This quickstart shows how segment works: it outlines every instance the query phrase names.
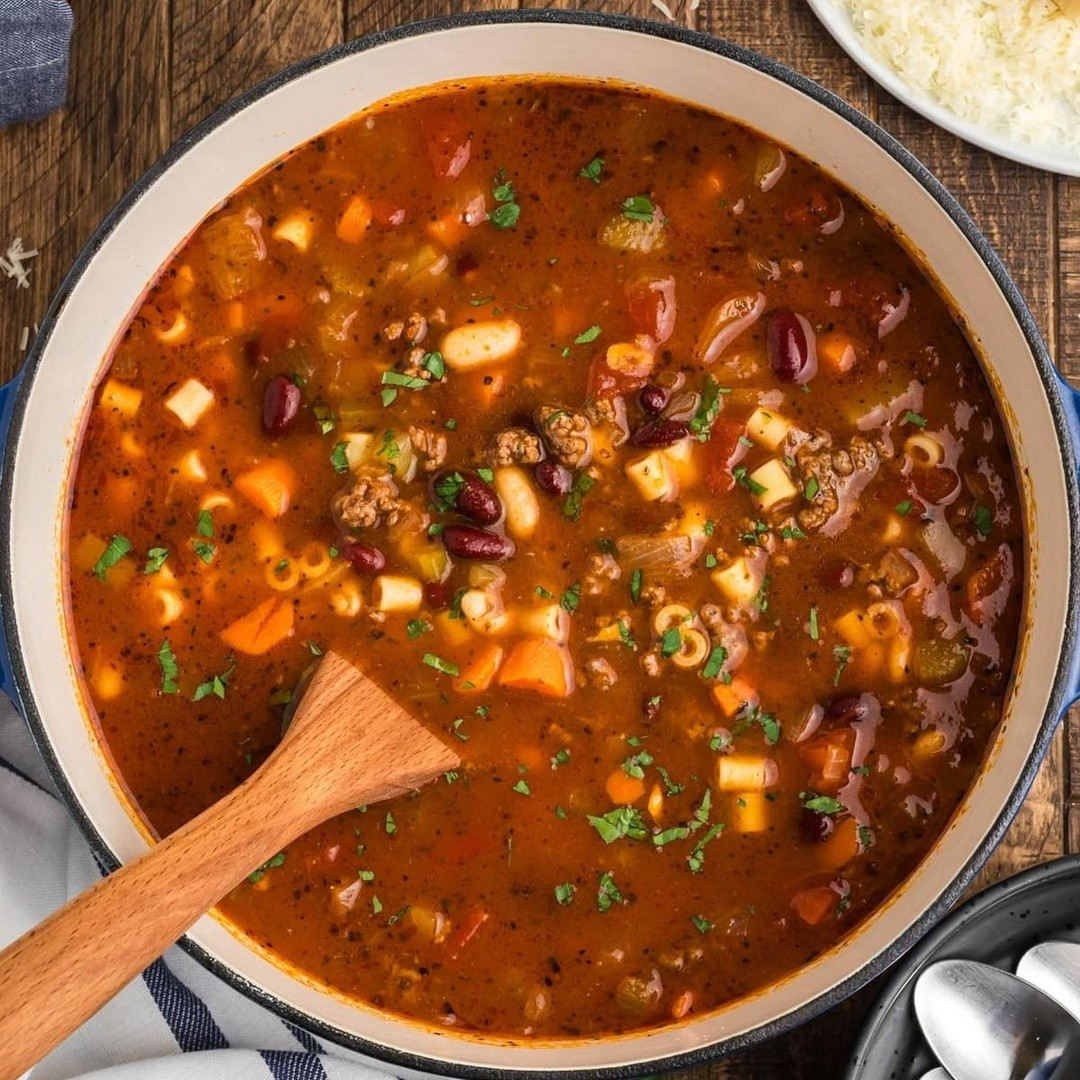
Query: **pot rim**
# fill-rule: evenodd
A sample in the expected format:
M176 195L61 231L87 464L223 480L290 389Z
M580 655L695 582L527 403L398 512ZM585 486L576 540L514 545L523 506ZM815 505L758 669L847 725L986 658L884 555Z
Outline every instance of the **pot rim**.
M33 698L19 636L12 581L10 540L14 511L11 478L30 391L54 327L70 296L105 240L152 184L202 139L250 105L309 72L376 47L423 35L477 26L545 24L606 28L674 41L738 63L776 79L833 112L869 138L919 183L953 222L990 273L1026 340L1047 398L1066 482L1070 564L1080 566L1080 491L1073 479L1078 475L1077 450L1071 438L1070 413L1077 405L1063 401L1063 387L1029 309L991 244L947 189L914 155L876 123L830 91L783 64L704 32L629 16L594 12L524 9L462 13L399 25L345 42L291 65L227 102L171 146L120 198L82 248L53 298L19 375L8 435L0 468L0 617L16 699L54 784L101 865L110 872L121 864L74 795ZM814 999L762 1025L703 1046L648 1060L650 1072L691 1068L778 1036L825 1012L882 973L916 944L957 900L1004 835L1034 779L1063 712L1076 696L1080 610L1080 575L1070 575L1063 645L1031 752L1017 782L978 847L937 900L883 951ZM497 1080L548 1075L577 1080L630 1080L641 1072L633 1063L551 1071L466 1064L395 1049L315 1018L264 990L185 935L177 943L218 978L285 1020L386 1065L445 1076Z

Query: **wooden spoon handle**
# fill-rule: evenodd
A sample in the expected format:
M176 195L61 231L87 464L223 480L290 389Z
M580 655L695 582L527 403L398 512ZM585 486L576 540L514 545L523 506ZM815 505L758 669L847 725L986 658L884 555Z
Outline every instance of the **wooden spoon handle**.
M186 931L194 921L238 883L246 873L265 862L310 824L298 814L266 809L264 786L254 778L142 855L85 891L0 953L0 1079L17 1078L93 1014Z

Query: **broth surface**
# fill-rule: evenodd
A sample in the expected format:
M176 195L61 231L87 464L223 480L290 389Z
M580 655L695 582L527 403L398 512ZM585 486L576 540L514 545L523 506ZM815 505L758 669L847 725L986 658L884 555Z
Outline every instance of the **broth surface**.
M946 825L983 759L1001 716L1016 650L1023 577L1022 519L1007 439L976 357L945 303L892 234L855 198L802 159L724 117L628 88L528 79L470 83L375 107L291 153L237 191L166 264L109 358L81 444L68 521L72 631L99 731L135 803L160 835L175 829L252 774L277 743L288 702L305 671L330 647L349 657L462 754L463 768L412 797L348 813L308 833L234 890L220 908L253 938L314 977L378 1007L449 1028L546 1037L590 1036L663 1024L717 1007L789 973L842 938L908 875Z

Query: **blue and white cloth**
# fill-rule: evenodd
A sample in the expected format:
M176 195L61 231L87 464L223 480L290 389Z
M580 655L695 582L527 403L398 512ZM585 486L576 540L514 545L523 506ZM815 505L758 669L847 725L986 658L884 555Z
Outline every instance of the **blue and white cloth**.
M321 1041L237 993L176 947L132 982L101 1011L27 1074L28 1080L64 1080L88 1076L96 1080L388 1080L387 1076L337 1047L330 1056ZM23 720L6 700L0 695L0 948L9 943L100 877L101 872L79 830L57 797Z
M72 10L65 0L0 0L0 128L12 123L40 119L64 104L68 69L68 50L72 27Z

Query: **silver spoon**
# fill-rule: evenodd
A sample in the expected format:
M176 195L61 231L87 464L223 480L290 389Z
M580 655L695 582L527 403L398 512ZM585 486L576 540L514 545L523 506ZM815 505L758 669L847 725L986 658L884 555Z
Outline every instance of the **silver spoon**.
M1018 965L1016 974L1049 995L1075 1017L1080 1020L1080 943L1057 941L1047 941L1036 945L1023 955Z
M1065 1009L1041 991L1006 971L973 961L956 959L939 961L927 967L917 979L913 997L919 1024L933 1052L954 1080L1070 1080L1080 1075L1080 1024Z

